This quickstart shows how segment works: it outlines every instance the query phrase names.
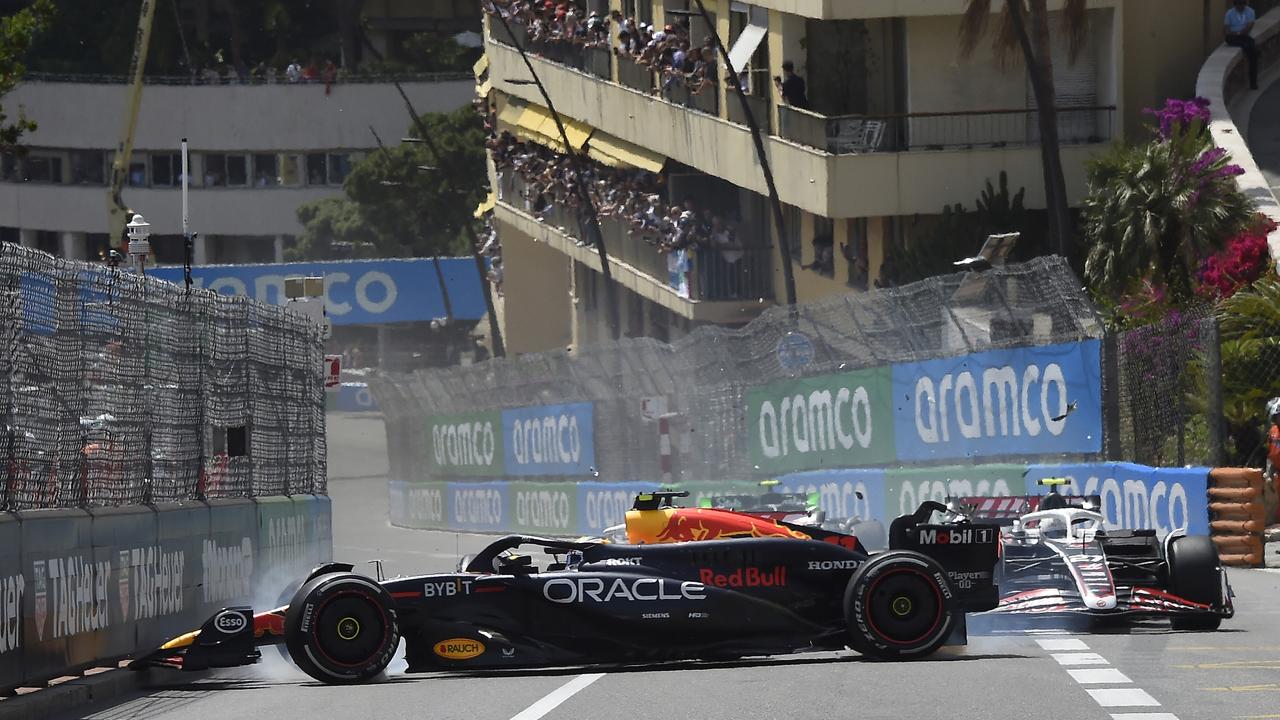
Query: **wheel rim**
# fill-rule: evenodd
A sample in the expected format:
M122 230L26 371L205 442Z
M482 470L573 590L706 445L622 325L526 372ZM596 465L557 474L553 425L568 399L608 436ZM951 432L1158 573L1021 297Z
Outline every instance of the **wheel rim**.
M348 591L335 594L320 605L316 612L313 634L316 647L325 658L336 665L346 667L355 667L368 663L382 651L389 624L385 613L376 600L360 592Z
M870 629L887 642L897 645L914 645L931 637L942 623L944 614L944 602L936 583L926 573L910 568L888 570L872 582L866 595L867 617Z

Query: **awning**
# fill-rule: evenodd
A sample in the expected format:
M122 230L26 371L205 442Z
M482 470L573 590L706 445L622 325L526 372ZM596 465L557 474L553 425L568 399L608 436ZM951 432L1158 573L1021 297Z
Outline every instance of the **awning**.
M496 206L497 199L495 194L490 192L485 200L478 205L473 216L477 219L480 219L487 213L493 210Z
M505 125L513 131L518 128L518 123L524 111L524 106L515 103L508 100L501 112L498 115L498 122Z
M489 67L489 61L487 54L480 57L473 66L473 71L476 78L478 79L486 72Z
M485 80L482 84L478 85L476 91L478 97L483 98L489 97L492 87L491 80Z
M588 152L590 158L612 167L624 166L637 168L656 173L661 172L666 162L666 158L659 154L602 132L597 132L591 137Z
M559 130L553 117L547 108L531 104L526 106L517 123L517 134L524 139L542 144L559 152L565 152ZM580 150L591 136L594 128L561 115L560 117L573 150Z
M759 46L766 36L768 31L765 26L754 24L748 24L742 31L729 52L729 63L735 72L742 72L746 67Z

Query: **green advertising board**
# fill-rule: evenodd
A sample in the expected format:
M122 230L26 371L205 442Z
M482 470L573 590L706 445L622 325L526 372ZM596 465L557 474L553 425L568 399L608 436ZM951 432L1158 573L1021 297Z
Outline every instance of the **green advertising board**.
M883 465L893 462L896 457L891 389L892 368L882 367L848 373L778 382L750 390L748 394L747 430L753 462L761 473L778 473L798 470Z
M438 478L453 475L493 477L501 477L505 471L504 466L501 413L497 411L428 417L426 429L427 457L430 476Z
M516 532L538 535L564 536L576 534L578 530L578 512L577 489L575 483L550 483L509 482L508 487L508 514L510 529Z
M925 500L943 501L948 497L1001 496L1019 496L1027 494L1023 476L1028 467L1022 464L993 464L989 465L933 467L891 469L885 471L885 518L892 518L912 512Z

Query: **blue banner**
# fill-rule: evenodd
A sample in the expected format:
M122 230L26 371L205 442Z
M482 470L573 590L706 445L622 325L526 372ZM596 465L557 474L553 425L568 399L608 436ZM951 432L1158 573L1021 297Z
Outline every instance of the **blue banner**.
M1010 456L1099 453L1102 441L1101 386L1101 346L1097 339L1074 343L986 352L893 366L894 425L898 459L903 462Z
M1190 535L1205 535L1209 534L1207 501L1208 468L1155 468L1129 463L1090 463L1070 465L1031 465L1026 475L1026 494L1044 495L1048 489L1037 483L1045 477L1064 477L1072 479L1070 485L1060 489L1061 494L1080 495L1101 495L1102 511L1108 528L1155 529L1161 538L1176 529L1185 529Z
M590 475L595 467L593 423L593 406L591 403L538 406L502 411L503 436L506 474L512 476L554 475L560 476Z
M284 304L284 278L294 276L322 276L326 278L326 310L333 325L362 325L433 320L446 317L444 300L433 260L429 258L414 258L245 265L217 265L193 267L192 274L195 285L227 295L247 296L268 304ZM476 320L486 314L480 279L472 258L440 258L439 263L455 319ZM184 281L181 267L163 267L150 272L157 278L180 284Z
M330 401L328 409L344 412L374 412L380 409L366 383L343 382L336 392L328 392Z
M820 506L830 518L840 519L853 518L878 520L886 524L894 518L886 516L885 485L885 471L878 469L851 469L847 470L829 470L793 473L779 477L778 491L794 493L818 493Z
M447 516L451 529L491 532L506 531L510 525L508 496L509 492L508 484L504 481L492 482L447 482Z
M635 496L640 493L656 491L661 485L651 482L593 483L577 483L578 517L578 532L584 535L600 535L606 528L625 523L625 512L632 508Z

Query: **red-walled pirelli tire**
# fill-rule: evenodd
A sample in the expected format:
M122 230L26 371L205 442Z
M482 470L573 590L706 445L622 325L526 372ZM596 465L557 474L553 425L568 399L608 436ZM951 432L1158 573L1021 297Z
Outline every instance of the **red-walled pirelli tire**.
M946 641L957 620L954 595L941 566L927 556L912 551L893 551L873 556L861 565L850 580L845 593L844 606L851 639L850 646L862 654L884 660L905 660L925 657L933 653Z
M303 671L319 681L330 684L353 684L367 681L381 673L393 658L400 640L392 599L382 586L367 577L348 573L330 573L313 579L301 587L294 596L285 619L285 640L291 658Z

